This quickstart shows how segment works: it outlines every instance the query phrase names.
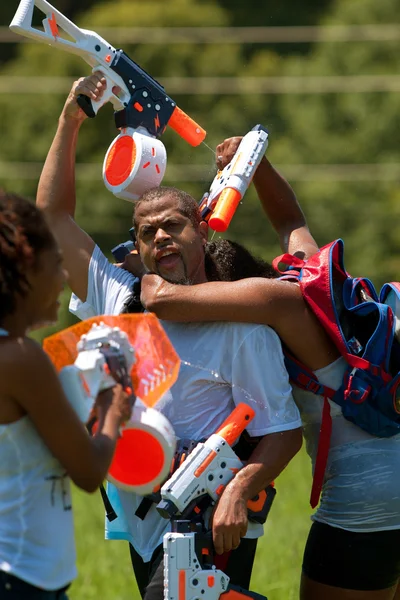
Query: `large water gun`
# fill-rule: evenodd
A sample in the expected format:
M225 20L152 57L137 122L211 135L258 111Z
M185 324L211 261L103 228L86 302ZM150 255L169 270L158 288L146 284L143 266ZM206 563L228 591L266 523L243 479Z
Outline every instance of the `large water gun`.
M176 379L179 367L179 359L154 315L122 315L118 317L105 316L87 320L45 339L44 347L59 370L59 376L66 395L84 423L88 422L97 394L101 391L115 385L118 380L127 391L139 397L134 403L131 419L121 427L120 435L107 479L120 488L144 495L150 493L166 479L175 452L176 440L173 429L166 417L152 407ZM96 423L91 423L92 432L96 430Z
M251 598L255 600L267 600L265 596L230 584L230 578L213 564L214 551L210 534L202 532L198 525L194 526L190 521L182 520L174 522L172 532L165 534L163 539L164 561L164 600L222 600L247 600Z
M268 148L268 132L263 126L257 125L244 136L232 160L223 170L218 172L213 181L208 192L203 196L200 206L203 219L207 221L211 229L221 233L227 230L235 212L248 188L263 156Z
M88 117L95 117L100 107L110 100L115 110L115 125L121 132L108 149L103 165L103 179L107 188L117 196L133 202L147 189L160 185L164 175L166 166L166 154L165 147L159 139L168 124L173 129L192 146L200 144L206 136L205 130L180 109L172 98L167 95L163 87L120 49L116 49L95 32L79 28L45 0L22 0L10 25L11 30L24 36L37 40L80 56L92 67L93 72L101 71L107 80L107 88L101 100L93 101L85 96L80 96L77 101ZM32 27L32 19L35 6L45 14L42 30ZM63 36L64 31L69 38Z
M185 518L194 512L198 512L197 504L201 503L203 509L207 503L215 503L220 497L226 486L243 466L243 463L231 447L240 436L254 417L255 413L253 409L245 403L240 403L223 423L218 430L203 443L199 443L167 481L163 485L160 491L161 499L157 506L158 512L165 518L175 518L179 515ZM265 521L275 495L275 489L270 485L247 503L249 517L252 521L261 523Z

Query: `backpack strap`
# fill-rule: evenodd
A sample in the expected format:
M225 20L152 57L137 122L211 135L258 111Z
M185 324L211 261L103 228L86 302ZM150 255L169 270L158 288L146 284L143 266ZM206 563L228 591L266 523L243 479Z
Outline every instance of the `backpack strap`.
M324 396L323 404L321 424L314 470L312 487L310 497L311 508L315 508L318 504L323 484L329 452L332 427L332 420L329 401L335 394L334 390L320 383L318 379L314 373L297 360L285 350L285 362L291 381L300 388L306 391L310 391L314 394Z
M322 489L329 453L332 428L332 419L328 397L324 394L322 417L317 452L314 469L312 487L310 495L310 504L313 509L318 505Z
M305 261L293 255L286 253L275 258L272 262L272 266L280 275L293 277L293 279L299 279L301 269L304 267ZM289 267L283 272L278 266L282 263Z

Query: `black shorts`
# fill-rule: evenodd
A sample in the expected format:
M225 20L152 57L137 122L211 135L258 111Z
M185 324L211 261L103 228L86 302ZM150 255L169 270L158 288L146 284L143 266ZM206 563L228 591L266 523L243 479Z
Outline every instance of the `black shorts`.
M59 590L51 591L47 591L32 585L9 573L0 570L0 599L13 600L68 600L66 593L68 586Z
M310 579L323 584L346 589L369 591L387 589L397 584L400 578L400 530L395 530L365 533L353 532L334 527L318 522L314 522L311 528L306 545L303 562L303 573Z
M162 545L158 546L154 552L151 561L144 563L140 556L130 544L131 560L140 594L146 600L163 600L164 594L163 548ZM230 577L230 583L245 589L249 588L251 575L254 561L257 544L257 539L251 539L243 538L238 548L232 552L219 556L215 555L215 565Z

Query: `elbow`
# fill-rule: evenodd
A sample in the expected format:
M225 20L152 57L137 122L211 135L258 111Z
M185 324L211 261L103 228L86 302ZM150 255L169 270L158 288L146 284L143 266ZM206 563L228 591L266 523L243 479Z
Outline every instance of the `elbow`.
M168 309L167 311L168 304L162 292L157 290L144 300L142 296L141 299L142 303L148 312L154 313L158 318L163 319L168 319Z
M85 492L91 494L97 491L100 486L104 481L105 475L103 472L94 472L85 475L71 476L72 481L76 486Z
M159 299L157 294L153 294L151 298L146 298L145 303L142 298L141 301L143 305L146 309L147 311L155 314L159 317L161 316L160 313L160 304L161 306L161 313L162 311L162 303L159 302Z

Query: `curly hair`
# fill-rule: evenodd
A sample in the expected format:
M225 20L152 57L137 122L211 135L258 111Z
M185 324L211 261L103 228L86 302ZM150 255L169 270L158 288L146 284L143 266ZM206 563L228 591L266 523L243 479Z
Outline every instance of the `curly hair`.
M209 281L233 281L253 277L276 278L278 275L271 265L263 260L252 255L245 247L238 243L230 240L222 239L207 243L206 248L205 260L207 277Z
M13 313L16 307L17 295L22 296L28 292L30 287L26 272L36 266L38 253L45 249L55 247L56 241L49 228L41 211L31 202L17 195L0 190L0 321L6 316Z
M136 232L137 230L137 225L135 215L138 208L144 202L157 200L167 196L175 198L179 201L179 206L180 212L190 220L194 228L197 229L201 221L201 215L198 203L191 195L177 188L173 187L160 186L152 188L144 193L134 204L133 224Z

